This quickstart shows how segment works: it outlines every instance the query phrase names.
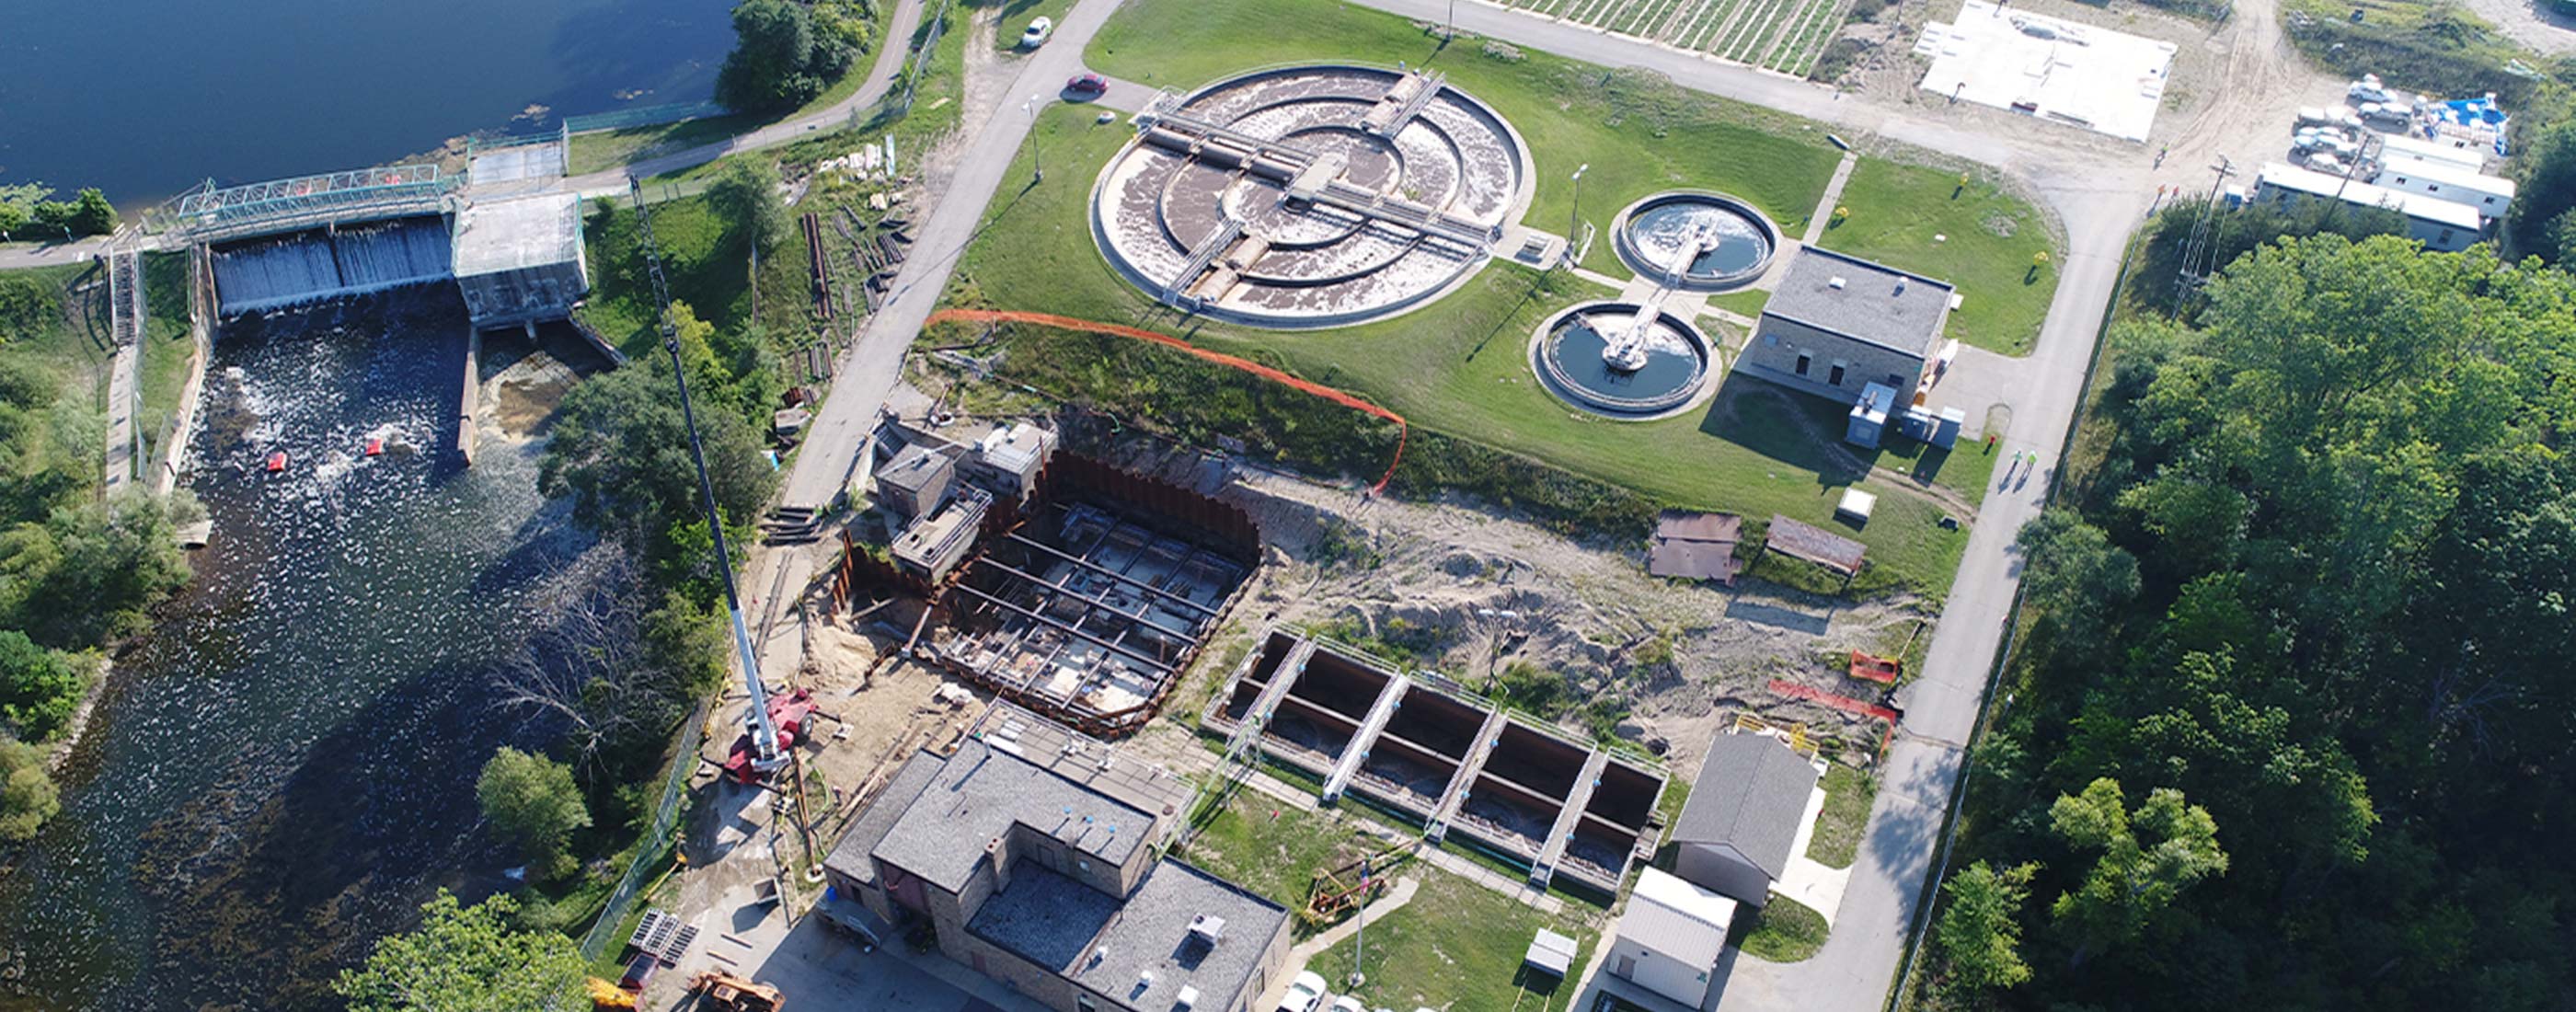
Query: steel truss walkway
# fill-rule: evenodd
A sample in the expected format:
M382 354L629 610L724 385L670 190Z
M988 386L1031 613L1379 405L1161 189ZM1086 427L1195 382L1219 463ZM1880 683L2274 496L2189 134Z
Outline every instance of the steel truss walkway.
M270 181L221 189L210 180L169 204L173 226L192 242L204 243L355 222L445 212L458 179L442 175L436 165L423 164L348 171Z

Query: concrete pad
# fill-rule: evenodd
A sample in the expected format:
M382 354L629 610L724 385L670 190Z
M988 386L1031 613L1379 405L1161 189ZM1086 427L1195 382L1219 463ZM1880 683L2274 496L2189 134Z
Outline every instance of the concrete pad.
M1774 891L1818 912L1830 927L1834 921L1850 874L1849 869L1833 869L1806 856L1828 793L1819 781L1806 803L1792 848L1789 866L1781 879L1774 883Z
M1929 22L1915 45L1915 52L1933 59L1920 87L1945 96L2011 110L2141 143L2147 138L2163 97L2175 45L1977 0L1966 0L1956 23Z

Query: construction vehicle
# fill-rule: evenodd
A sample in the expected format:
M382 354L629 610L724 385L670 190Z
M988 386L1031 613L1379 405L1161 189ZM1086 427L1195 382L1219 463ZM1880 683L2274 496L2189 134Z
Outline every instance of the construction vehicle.
M776 987L718 971L705 971L692 978L690 990L701 995L706 1008L719 1012L776 1012L783 1007L783 995Z
M630 190L636 205L640 238L654 294L664 349L669 356L707 522L710 531L733 634L749 698L745 733L733 744L723 768L739 782L750 783L785 766L792 741L781 742L780 716L791 716L798 728L812 709L810 694L800 692L773 702L762 679L756 651L741 608L723 522L716 503L691 402L667 285L641 180L630 175Z

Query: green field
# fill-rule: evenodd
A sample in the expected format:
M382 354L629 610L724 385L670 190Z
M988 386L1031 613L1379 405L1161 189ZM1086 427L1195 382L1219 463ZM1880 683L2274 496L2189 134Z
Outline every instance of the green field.
M1348 939L1317 955L1308 967L1338 985L1349 977L1356 957L1368 980L1357 992L1371 1008L1440 1008L1462 1010L1538 1009L1552 998L1561 1006L1570 987L1541 976L1532 981L1521 963L1537 929L1545 928L1576 939L1578 956L1566 979L1579 980L1597 933L1573 915L1552 916L1451 874L1414 864L1395 874L1416 879L1419 887L1407 905L1369 921L1358 947Z
M1747 954L1774 963L1798 962L1813 957L1829 937L1829 927L1820 913L1774 892L1759 911L1750 911L1740 908L1731 929L1729 941Z
M1876 783L1872 776L1836 761L1829 765L1824 781L1827 797L1805 855L1832 868L1848 868L1854 861L1874 796Z
M720 140L757 127L761 123L749 117L728 115L612 130L595 131L571 135L567 158L570 175L581 175L618 167L634 161L672 153ZM851 79L862 75L856 70L850 75Z
M1775 512L1827 524L1840 490L1877 465L1928 476L1973 504L1982 497L1993 462L1976 451L1925 454L1912 445L1866 454L1839 442L1842 412L1826 402L1797 397L1748 379L1729 382L1709 407L1655 423L1618 423L1575 412L1538 387L1525 362L1529 334L1549 312L1604 290L1561 273L1543 274L1498 261L1451 295L1395 319L1332 331L1279 333L1190 321L1183 333L1196 344L1279 365L1307 378L1363 393L1426 428L1531 456L1542 463L1639 492L1656 502L1741 512L1762 521ZM988 212L989 238L969 249L950 294L952 302L1020 309L1171 330L1178 317L1117 276L1095 248L1086 216L1090 181L1130 134L1124 125L1095 125L1087 108L1059 107L1042 118L1036 145L1051 170L1044 182L1031 186L1026 148ZM1937 526L1945 510L1869 479L1884 495L1878 517L1859 535L1873 547L1877 567L1856 586L1865 589L1904 585L1937 593L1947 582L1966 535ZM1129 402L1152 402L1132 375L1099 375L1093 383L1053 356L1034 366L1061 382L1050 391L1118 397L1112 386L1133 390ZM1176 354L1149 359L1171 369L1207 369ZM1721 342L1735 338L1714 321L1705 321Z
M1963 185L1957 173L1897 164L1878 158L1863 158L1855 167L1838 202L1852 214L1827 228L1819 245L1909 270L1951 283L1963 298L1960 307L1949 316L1945 333L1968 344L2014 356L2030 352L2057 285L2057 264L2033 268L2034 255L2045 252L2055 261L2059 248L2046 219L2038 210L1975 173Z
M1201 812L1195 837L1176 853L1191 863L1293 910L1304 904L1313 871L1330 862L1340 844L1354 836L1328 816L1305 811L1248 788L1238 790L1226 801Z

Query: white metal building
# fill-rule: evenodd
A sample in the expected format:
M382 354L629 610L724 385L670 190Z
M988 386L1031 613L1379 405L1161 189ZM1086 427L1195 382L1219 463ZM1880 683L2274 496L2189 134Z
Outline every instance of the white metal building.
M2389 134L2380 136L2384 158L2402 155L2414 158L2443 162L2472 171L2484 171L2491 146L2451 137L2424 138L2406 134Z
M2516 192L2515 182L2459 166L2456 162L2424 158L2394 150L2384 150L2381 169L2373 181L2377 186L2402 192L2423 194L2474 208L2483 216L2491 219L2504 217Z
M1619 923L1609 957L1609 972L1696 1010L1703 1004L1737 907L1737 902L1651 867L1643 870Z
M2475 208L2423 194L2400 191L2280 163L2266 163L2258 174L2254 200L2286 205L2305 200L2338 200L2356 206L2390 208L2408 217L2409 235L2427 248L2439 251L2460 251L2482 239L2483 218Z

